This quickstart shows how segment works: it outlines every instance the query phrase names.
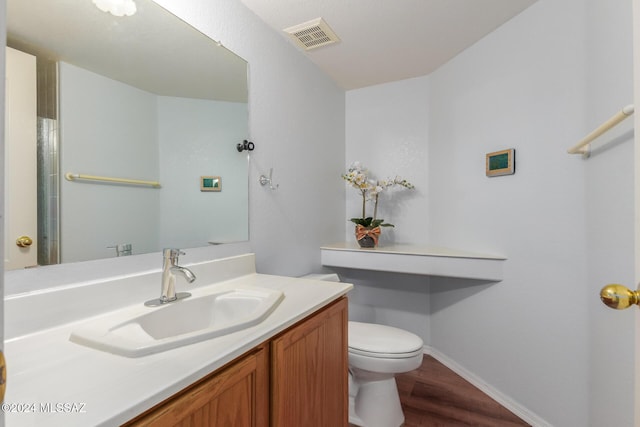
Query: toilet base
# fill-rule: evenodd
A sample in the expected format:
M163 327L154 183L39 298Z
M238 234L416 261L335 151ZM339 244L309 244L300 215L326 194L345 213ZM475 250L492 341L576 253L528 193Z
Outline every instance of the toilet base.
M350 396L349 399L349 417L348 419L349 423L357 426L364 427L364 422L356 415L355 410L355 401L354 397Z
M401 406L394 375L374 373L354 369L350 383L349 404L349 423L363 427L400 427L404 422L404 415Z

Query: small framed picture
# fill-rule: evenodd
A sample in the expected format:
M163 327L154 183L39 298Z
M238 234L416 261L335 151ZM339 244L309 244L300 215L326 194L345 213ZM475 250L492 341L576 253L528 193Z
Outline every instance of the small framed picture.
M200 187L201 191L206 192L220 192L222 188L221 180L221 176L200 176Z
M498 151L486 154L486 176L490 177L506 175L510 175L515 173L515 149L506 149L504 150Z

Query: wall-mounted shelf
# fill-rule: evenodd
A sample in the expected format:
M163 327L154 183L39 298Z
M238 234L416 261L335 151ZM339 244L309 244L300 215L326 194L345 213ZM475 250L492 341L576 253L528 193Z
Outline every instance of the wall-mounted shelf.
M501 281L503 277L503 264L507 257L501 256L473 253L464 251L445 248L410 245L392 245L369 249L361 249L357 243L339 243L321 247L321 262L324 266L415 274L463 278L494 281Z

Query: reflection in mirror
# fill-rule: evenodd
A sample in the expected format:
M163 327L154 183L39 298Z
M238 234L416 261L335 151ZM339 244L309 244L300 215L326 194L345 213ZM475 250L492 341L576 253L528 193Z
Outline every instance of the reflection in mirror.
M7 0L7 124L5 269L70 262L160 251L164 247L184 248L248 240L248 155L237 152L236 144L248 138L247 63L150 0L136 0L137 11L133 16L115 17L96 8L90 0ZM130 180L158 181L159 187L127 183L64 179L65 174L81 174ZM37 167L14 162L7 157L37 143ZM200 188L201 176L220 176L221 191L205 192ZM16 120L22 99L32 99L28 92L34 85L37 78L37 99L25 109L26 119ZM26 79L25 67L11 73L9 62L33 69L36 76ZM24 235L33 238L33 245L18 247L15 239ZM37 216L34 207L19 208L20 201L37 200ZM16 92L24 85L27 95ZM25 156L35 158L35 148ZM25 128L33 131L17 137ZM33 230L26 224L31 216Z

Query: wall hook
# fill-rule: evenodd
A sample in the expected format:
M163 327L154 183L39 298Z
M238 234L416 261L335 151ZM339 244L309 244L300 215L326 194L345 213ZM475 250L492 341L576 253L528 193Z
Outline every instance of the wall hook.
M245 150L249 151L253 151L255 147L254 143L250 141L246 140L244 140L243 143L238 143L236 146L236 147L239 153Z
M270 189L272 190L276 190L279 186L279 184L273 185L272 176L273 172L273 168L270 168L269 178L264 175L259 176L259 181L262 186L264 186L268 184Z

